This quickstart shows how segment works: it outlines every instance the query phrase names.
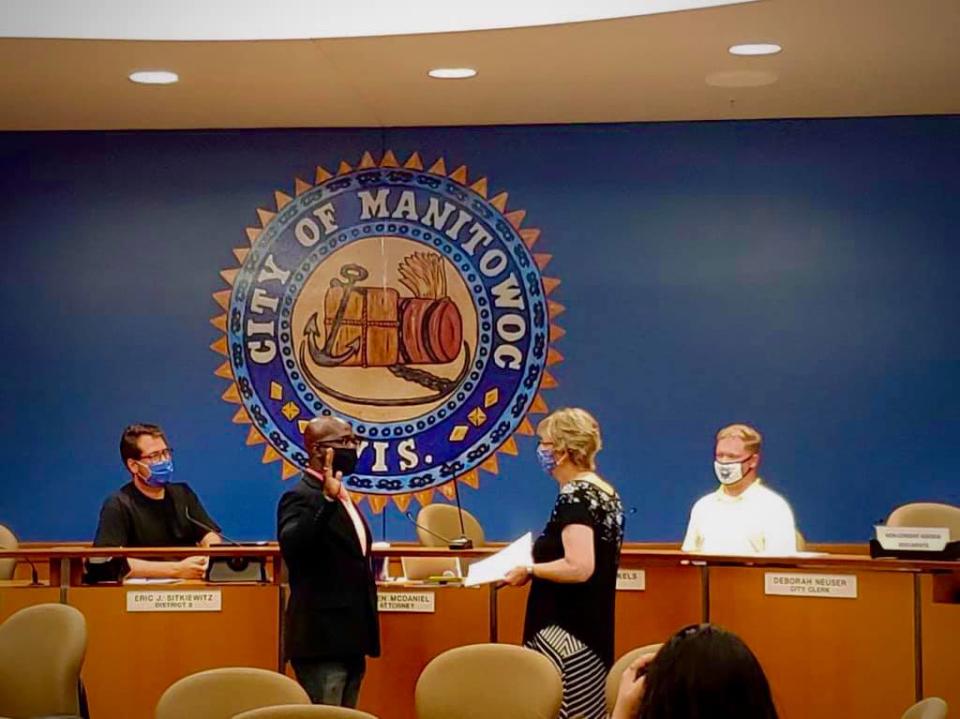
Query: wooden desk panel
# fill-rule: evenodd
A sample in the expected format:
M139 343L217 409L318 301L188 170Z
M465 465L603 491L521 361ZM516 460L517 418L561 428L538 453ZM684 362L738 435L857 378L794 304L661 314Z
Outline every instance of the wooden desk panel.
M88 622L89 643L82 676L87 690L91 715L99 719L152 719L157 701L168 686L180 678L199 671L216 667L245 666L276 670L278 666L279 627L279 587L275 585L205 585L201 583L182 583L175 585L141 585L86 587L73 587L68 590L68 603L82 611ZM140 590L167 591L218 588L223 598L220 612L126 612L126 592Z
M519 588L506 586L496 590L498 622L497 641L502 643L521 644L524 620L529 589L529 584Z
M906 573L880 572L859 572L857 599L778 596L764 595L764 569L716 567L710 569L710 621L739 634L757 655L769 680L781 719L804 719L821 716L867 719L898 716L915 701L913 575Z
M632 649L649 644L664 642L674 633L685 626L701 622L703 618L701 572L699 567L646 567L646 589L642 591L617 591L615 657L619 657Z
M434 657L451 648L489 641L489 588L419 587L381 588L381 593L429 591L435 593L435 614L380 612L382 656L376 659L368 659L366 675L362 685L358 708L384 719L415 719L414 694L417 679L424 668Z
M924 697L937 696L943 699L955 710L960 708L960 662L957 655L960 650L960 602L934 601L933 592L934 577L923 574L920 578L921 590L921 605L923 688Z
M642 591L618 591L616 605L615 658L636 647L664 641L681 627L702 621L702 598L700 569L695 567L646 567L646 589ZM519 644L521 640L528 590L526 586L522 588L505 587L498 591L498 641Z
M11 615L21 609L38 604L47 603L60 603L60 587L38 586L29 586L29 576L26 581L20 580L6 580L0 581L0 624Z

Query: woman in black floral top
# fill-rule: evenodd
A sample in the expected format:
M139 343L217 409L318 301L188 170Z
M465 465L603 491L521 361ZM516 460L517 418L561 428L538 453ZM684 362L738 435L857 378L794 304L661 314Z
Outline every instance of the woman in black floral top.
M606 674L613 662L614 616L617 571L624 530L623 506L615 489L595 473L595 455L602 446L597 420L580 408L558 410L543 420L537 430L540 441L537 451L539 463L560 485L560 491L548 523L533 547L534 565L512 569L505 581L517 587L532 579L525 620L524 643L551 658L562 675L564 695L560 718L604 719L606 715L604 692Z

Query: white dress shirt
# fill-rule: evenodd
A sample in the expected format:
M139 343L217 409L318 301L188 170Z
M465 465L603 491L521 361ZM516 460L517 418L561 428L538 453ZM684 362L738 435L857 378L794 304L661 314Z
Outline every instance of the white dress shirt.
M682 551L734 555L766 554L771 555L787 555L797 553L794 514L785 499L762 484L759 478L739 496L728 495L723 487L697 501L692 510L686 536L682 546Z

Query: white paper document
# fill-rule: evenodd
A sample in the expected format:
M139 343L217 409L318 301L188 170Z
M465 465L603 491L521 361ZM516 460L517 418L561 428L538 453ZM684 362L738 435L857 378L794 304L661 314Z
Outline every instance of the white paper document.
M510 570L518 566L528 566L533 563L532 554L532 534L529 532L524 535L497 553L483 560L474 563L469 566L467 576L464 581L464 586L473 586L495 582L502 581Z

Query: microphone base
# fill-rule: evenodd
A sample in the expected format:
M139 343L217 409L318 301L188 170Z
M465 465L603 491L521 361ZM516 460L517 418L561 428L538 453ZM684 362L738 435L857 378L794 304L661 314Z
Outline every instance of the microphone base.
M461 537L456 539L450 540L448 547L451 550L466 550L473 549L474 547L472 540L466 537Z

